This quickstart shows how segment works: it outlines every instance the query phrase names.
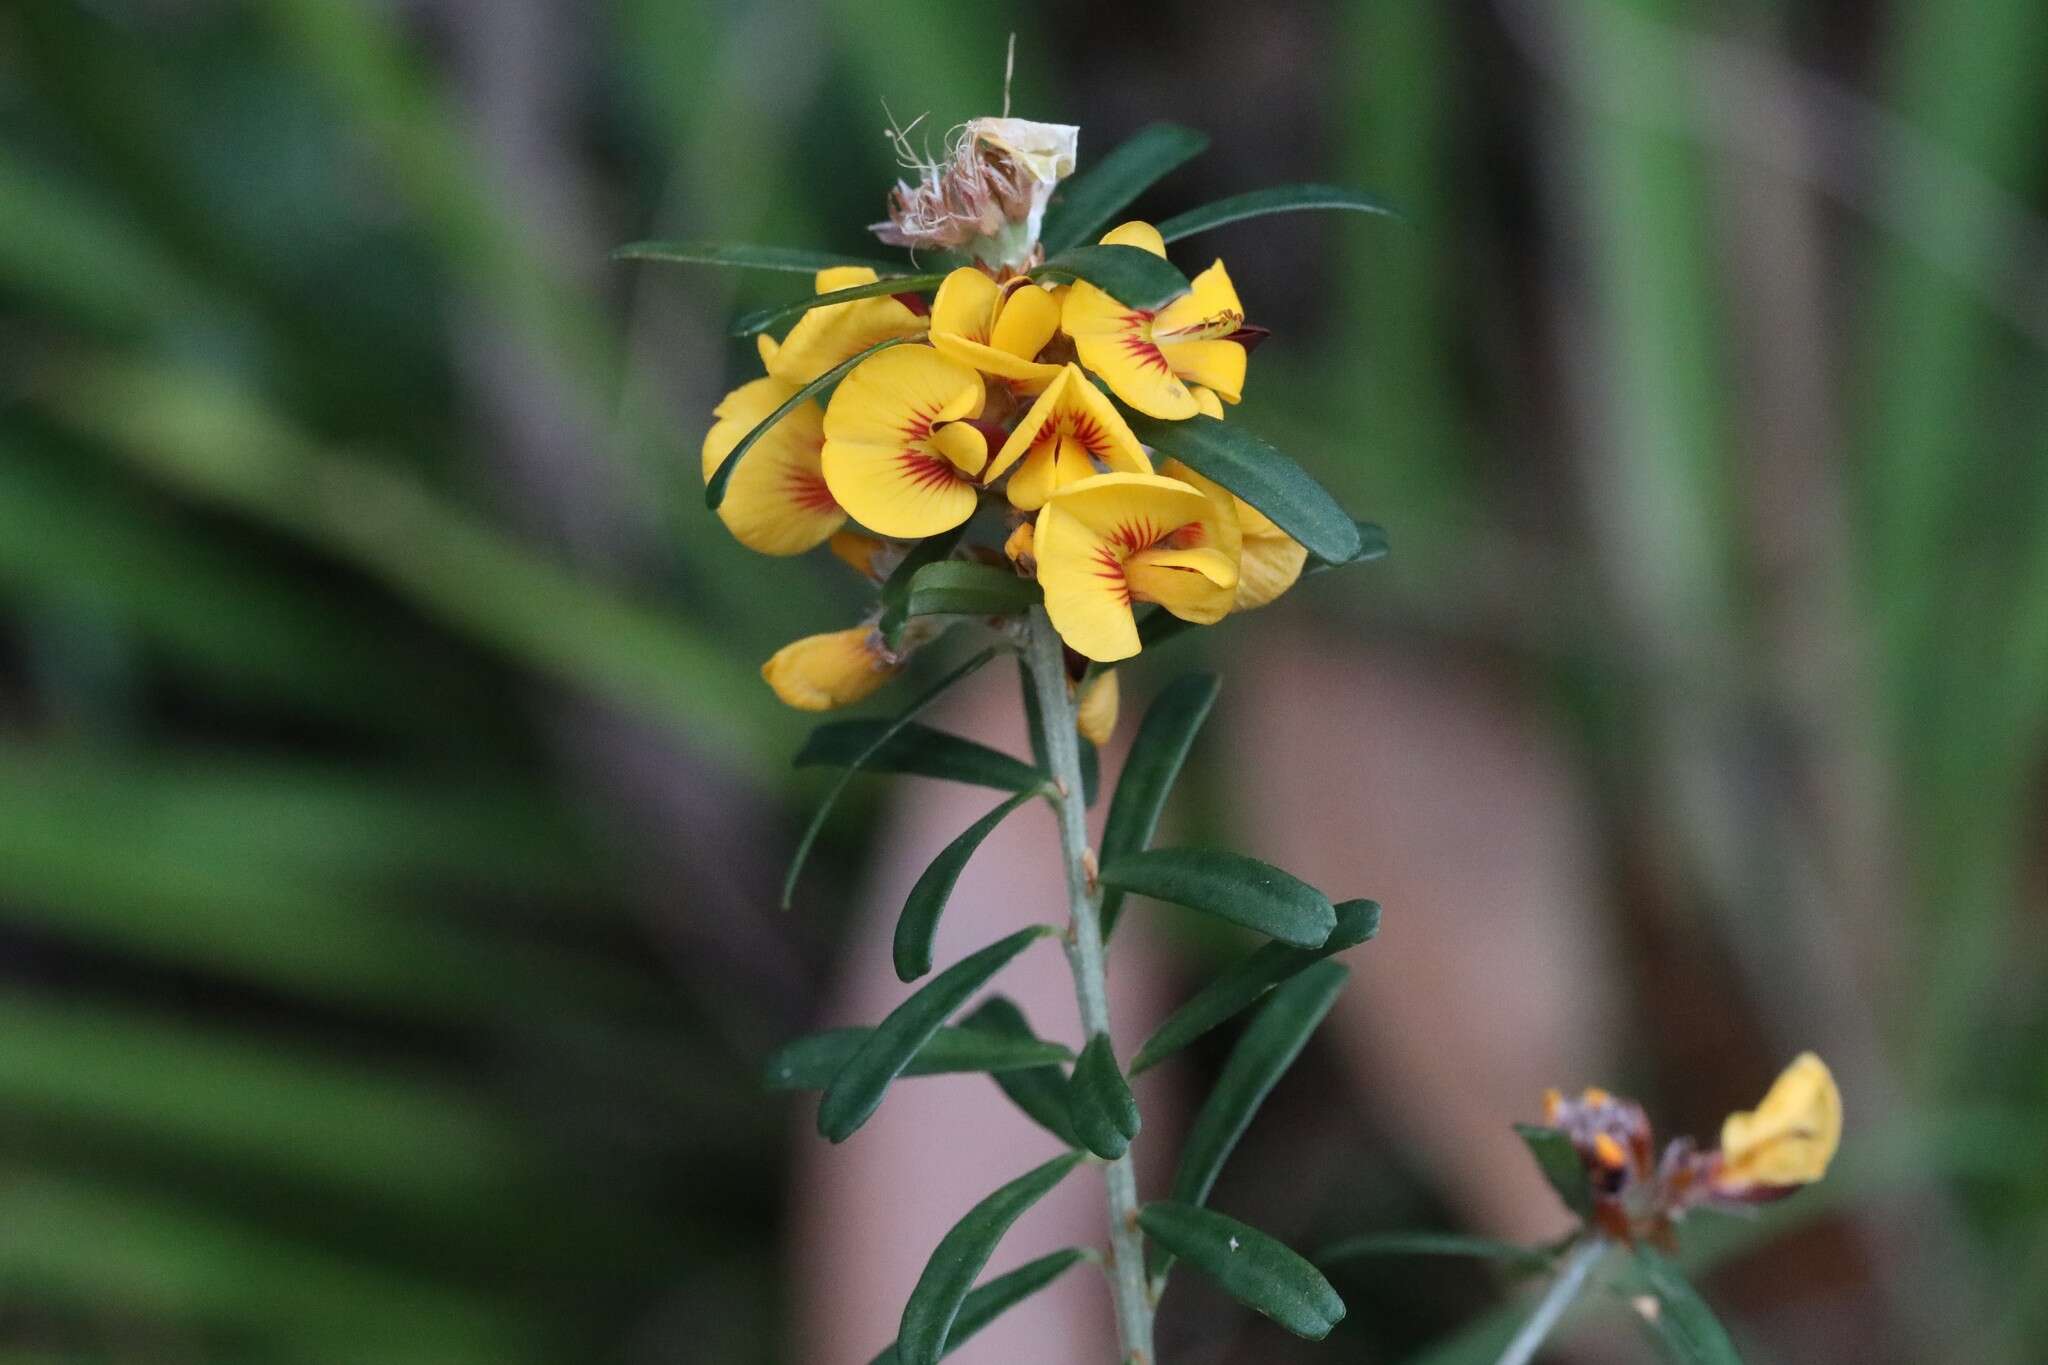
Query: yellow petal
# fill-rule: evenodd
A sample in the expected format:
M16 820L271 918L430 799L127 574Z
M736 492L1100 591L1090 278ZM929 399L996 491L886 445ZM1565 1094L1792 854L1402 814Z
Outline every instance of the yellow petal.
M1037 355L1052 339L1058 330L1062 301L1054 293L1028 281L1021 281L1007 289L997 310L990 344L997 349L1027 360Z
M1128 307L1094 285L1078 281L1068 290L1060 325L1073 340L1079 362L1106 382L1119 399L1149 415L1172 421L1194 416L1200 408L1185 384L1175 375L1164 351L1152 338L1152 314Z
M1138 247L1162 258L1166 256L1165 244L1159 230L1150 223L1137 220L1132 220L1115 227L1099 239L1101 245L1121 245Z
M738 541L761 553L784 556L803 553L823 542L845 522L845 513L827 488L821 468L822 415L815 402L805 402L782 419L749 449L730 477L718 514ZM700 448L703 476L707 482L736 445L794 392L789 385L764 377L733 390L714 410L715 419Z
M1724 1122L1721 1135L1722 1179L1731 1184L1783 1187L1809 1183L1822 1178L1839 1144L1843 1117L1839 1092L1828 1068L1814 1053L1803 1053L1783 1071L1756 1110L1731 1114Z
M1033 523L1027 521L1018 525L1006 539L1003 549L1006 556L1021 567L1025 567L1029 560L1031 567L1026 567L1026 572L1035 572L1034 541Z
M1116 670L1110 669L1098 673L1080 692L1077 707L1077 727L1081 736L1097 746L1106 745L1114 731L1119 714L1120 688Z
M783 647L763 665L762 675L782 702L800 710L822 711L858 702L871 694L894 675L899 666L889 660L873 627L859 627L805 638Z
M887 577L885 562L894 547L888 542L858 531L842 529L830 537L829 546L832 553L856 572L878 583Z
M1107 663L1134 655L1140 647L1131 605L1137 596L1125 570L1128 562L1145 550L1170 555L1182 552L1173 542L1177 536L1195 542L1222 537L1215 507L1199 490L1179 481L1153 474L1115 473L1094 476L1055 492L1039 514L1034 540L1038 577L1052 622L1068 645L1089 659ZM1155 561L1148 573L1171 581L1160 584L1168 595L1187 606L1184 579L1210 581L1194 563ZM1221 575L1226 570L1214 560L1229 557L1217 549L1213 557L1199 556L1202 565ZM1230 593L1211 584L1209 593ZM1234 586L1233 566L1227 575Z
M1293 586L1306 565L1307 551L1254 507L1177 460L1169 460L1160 466L1161 473L1193 485L1214 499L1229 499L1240 533L1239 576L1233 610L1249 610L1268 604Z
M1179 618L1200 624L1213 624L1227 615L1233 605L1238 574L1237 561L1216 549L1146 550L1132 557L1125 566L1126 580L1134 599L1155 602Z
M959 526L972 515L978 500L978 484L962 466L985 457L985 443L974 428L945 425L979 413L985 392L976 371L925 346L888 349L860 364L840 383L823 418L822 472L829 488L844 510L873 532L913 540Z
M1226 336L1242 327L1244 319L1243 307L1222 261L1218 260L1190 281L1190 291L1171 302L1158 312L1155 321L1156 333L1163 339Z
M1190 388L1201 414L1221 421L1225 415L1223 402L1213 390L1199 386Z
M1241 343L1225 340L1160 341L1156 345L1174 375L1187 383L1207 387L1226 403L1234 404L1240 401L1247 367L1247 355Z
M941 337L953 337L987 345L992 341L997 303L1002 291L1001 286L982 270L962 266L949 273L936 292L931 307L930 328L935 345Z
M1135 435L1111 402L1093 386L1079 367L1069 363L1036 400L990 464L986 478L992 482L1030 452L1034 466L1013 479L1008 493L1013 504L1023 510L1035 510L1055 488L1095 472L1091 459L1117 472L1150 473L1151 465ZM1064 468L1055 473L1055 459Z
M862 350L891 337L921 335L930 321L891 296L881 296L811 309L801 316L773 355L764 359L771 375L799 388ZM876 272L864 267L833 267L817 272L818 294L876 281Z
M765 369L770 366L779 350L780 343L766 332L756 334L757 352Z
M814 294L823 294L877 282L880 278L877 272L867 267L850 265L823 268L814 273Z
M1022 392L1036 392L1057 377L1059 366L1039 363L1033 359L1057 331L1059 308L1049 293L1026 280L1006 289L978 269L964 267L951 273L941 285L933 303L931 340L946 355L1005 380Z

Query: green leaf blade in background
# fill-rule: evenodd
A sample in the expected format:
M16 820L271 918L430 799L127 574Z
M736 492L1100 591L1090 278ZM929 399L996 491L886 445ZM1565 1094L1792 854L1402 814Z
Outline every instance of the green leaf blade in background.
M893 347L910 343L920 338L899 336L885 338L866 347L800 387L743 437L719 464L706 484L704 496L706 508L715 511L721 506L731 479L740 462L758 441L799 407L835 384L868 358Z
M893 1010L864 1041L833 1078L819 1105L817 1128L820 1134L835 1144L846 1140L866 1122L880 1105L887 1089L944 1023L977 990L1032 943L1056 932L1046 926L1031 926L997 941L947 969Z
M1076 1061L1069 1082L1069 1104L1074 1129L1089 1150L1107 1161L1123 1156L1140 1130L1141 1120L1137 1104L1119 1068L1108 1034L1099 1032L1090 1038Z
M1206 133L1163 121L1146 126L1091 165L1086 165L1058 188L1046 214L1039 237L1049 256L1097 239L1125 209L1160 179L1206 150L1211 142Z
M1082 1145L1073 1125L1069 1101L1067 1074L1058 1063L1025 1069L991 1074L1001 1092L1025 1115L1071 1149ZM1037 1038L1020 1008L1007 998L997 994L984 1000L977 1008L958 1022L961 1029L983 1030L1016 1043L1037 1043Z
M787 303L757 310L734 321L729 329L730 335L745 338L765 331L788 319L798 317L813 310L871 298L910 293L929 293L943 283L945 276L936 274L887 277L871 282L813 295Z
M1094 1253L1078 1248L1069 1248L1034 1260L990 1280L970 1291L962 1302L947 1334L941 1356L952 1353L1011 1307L1055 1282L1065 1271ZM897 1343L893 1343L873 1360L870 1365L904 1365Z
M905 1306L896 1346L905 1365L933 1365L941 1358L973 1284L1001 1239L1018 1217L1060 1183L1082 1159L1081 1153L1073 1152L1055 1158L1003 1186L975 1206L939 1243Z
M1304 183L1276 186L1235 195L1171 217L1156 225L1167 244L1227 224L1273 214L1317 210L1337 210L1400 218L1401 214L1381 198L1359 191L1332 185Z
M908 616L951 615L996 617L1021 614L1042 600L1043 594L1035 580L1022 577L1009 568L963 560L946 560L921 567L910 582L906 608Z
M1568 1208L1583 1220L1589 1220L1593 1215L1594 1193L1582 1159L1568 1135L1557 1129L1538 1125L1516 1124L1514 1129L1529 1149L1544 1177Z
M1066 1046L1030 1037L1007 1037L972 1027L964 1019L959 1027L942 1027L914 1055L901 1074L905 1078L961 1073L998 1073L1062 1065L1074 1059ZM787 1091L825 1090L874 1033L871 1028L855 1026L827 1030L801 1037L778 1049L763 1066L763 1080L768 1089Z
M1038 794L1032 790L1013 795L949 843L920 876L908 896L897 921L892 946L892 960L899 979L909 983L931 970L934 940L941 915L970 859L990 834L1020 806Z
M870 773L920 776L1012 792L1036 791L1048 782L1046 773L1022 761L983 744L912 722L886 734L892 723L884 720L848 720L817 727L793 761L793 766L851 767L858 758L861 768Z
M882 584L879 596L881 610L877 623L886 645L892 650L900 648L902 633L909 616L909 593L916 576L927 566L947 561L966 532L967 527L964 522L960 527L922 539L910 547Z
M616 261L639 261L804 274L811 275L825 269L850 266L871 268L881 275L902 274L906 270L903 262L889 262L818 250L737 243L650 240L630 243L614 249L609 255Z
M1321 948L1336 927L1335 908L1323 893L1278 868L1229 850L1173 848L1132 851L1104 861L1099 878L1103 886L1144 895L1215 916L1300 948Z
M1467 1258L1500 1262L1516 1270L1534 1272L1552 1269L1557 1257L1544 1248L1464 1234L1425 1232L1394 1232L1345 1238L1320 1250L1313 1259L1320 1265L1355 1259L1410 1256Z
M1652 1248L1640 1247L1635 1252L1635 1263L1642 1280L1654 1297L1657 1312L1632 1312L1640 1327L1679 1365L1742 1365L1740 1356L1719 1318L1675 1265Z
M1359 526L1315 479L1293 460L1243 427L1202 415L1179 421L1163 421L1118 405L1140 441L1169 457L1175 458L1244 499L1318 558L1337 565L1358 559L1364 547Z
M1166 802L1198 734L1220 693L1221 677L1213 673L1191 673L1174 679L1149 704L1118 781L1105 822L1100 852L1100 862L1146 848L1154 836ZM1105 938L1112 933L1122 905L1123 892L1105 887L1100 910ZM1154 614L1176 620L1162 611Z
M1139 310L1157 310L1189 291L1190 283L1178 269L1160 257L1137 247L1121 245L1076 246L1056 254L1029 272L1032 278L1088 282L1123 304Z
M1310 1340L1322 1340L1344 1317L1347 1309L1338 1293L1312 1264L1268 1234L1211 1210L1170 1202L1148 1204L1140 1211L1140 1226L1161 1248L1201 1269L1232 1296L1294 1334Z

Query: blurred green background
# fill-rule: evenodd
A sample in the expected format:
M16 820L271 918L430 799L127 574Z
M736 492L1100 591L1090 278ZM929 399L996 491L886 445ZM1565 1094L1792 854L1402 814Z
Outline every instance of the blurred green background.
M1332 179L1384 192L1411 221L1279 218L1214 234L1254 318L1279 334L1256 358L1244 416L1392 534L1391 562L1327 578L1273 611L1367 650L1417 645L1499 671L1537 704L1593 796L1608 931L1621 946L1619 1076L1529 1076L1528 1087L1609 1079L1702 1134L1799 1045L1828 1053L1850 1094L1851 1144L1835 1180L1739 1233L1707 1287L1765 1360L1786 1298L1854 1327L1833 1359L2028 1363L2048 1353L2048 868L2042 856L2048 616L2048 17L2037 1L1540 0L1144 6L605 0L13 0L0 17L0 1361L784 1361L784 1215L795 1123L754 1081L766 1051L813 1021L870 847L873 807L838 818L798 914L771 910L782 861L819 783L785 766L804 731L754 673L778 643L850 620L859 600L835 565L748 556L700 508L696 449L710 406L748 364L725 319L793 292L791 279L610 265L610 245L660 235L862 250L893 172L881 105L941 129L998 103L1004 35L1018 32L1017 113L1083 124L1083 161L1157 118L1202 127L1215 147L1144 201L1155 217L1278 179ZM1318 1359L1395 1360L1453 1335L1500 1294L1475 1272L1421 1266L1341 1278L1355 1314ZM1319 1232L1456 1222L1389 1136L1355 1138L1371 1198L1334 1194ZM1230 673L1230 627L1200 644Z

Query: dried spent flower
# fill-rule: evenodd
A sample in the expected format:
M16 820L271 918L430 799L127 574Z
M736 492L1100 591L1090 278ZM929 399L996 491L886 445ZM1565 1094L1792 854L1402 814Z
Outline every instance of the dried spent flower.
M919 155L908 140L908 128L888 130L904 168L916 173L915 180L900 180L889 195L889 218L871 227L883 243L913 249L965 250L987 267L1012 269L1025 267L1036 250L1044 211L1058 183L1073 171L1077 161L1079 128L1000 116L972 119L954 132L945 155L935 160Z

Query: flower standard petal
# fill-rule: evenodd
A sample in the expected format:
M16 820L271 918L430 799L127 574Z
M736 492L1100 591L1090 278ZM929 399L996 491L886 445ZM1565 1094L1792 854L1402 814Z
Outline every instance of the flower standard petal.
M1052 381L1011 433L985 475L990 482L1022 461L1007 490L1011 503L1021 510L1036 510L1059 488L1097 473L1097 461L1111 471L1150 473L1152 465L1134 434L1109 399L1098 391L1078 367L1069 363Z
M882 339L923 334L930 322L893 297L881 296L811 309L800 318L767 362L771 375L797 388ZM877 273L865 267L834 267L817 272L815 283L819 294L877 281Z
M844 509L859 523L882 535L913 540L948 530L968 520L978 501L977 470L964 467L986 455L985 441L974 428L946 426L979 414L984 395L981 378L972 368L924 346L903 346L881 352L852 370L834 393L823 419L822 471L828 487Z
M794 410L761 438L732 474L717 514L742 544L761 553L784 556L806 552L829 538L844 523L846 514L829 491L821 472L822 411L809 401ZM708 481L737 443L793 394L792 387L771 377L754 380L729 393L714 410L715 422L707 432L701 449L703 476Z
M1061 326L1073 340L1079 362L1106 382L1117 397L1146 414L1166 420L1180 420L1196 415L1200 408L1184 382L1175 375L1164 351L1151 338L1152 313L1125 305L1097 287L1082 280L1071 286L1063 309Z
M931 341L942 352L985 373L1002 378L1020 392L1036 392L1055 379L1060 367L1033 359L1057 331L1059 306L1046 290L1023 278L1003 286L978 269L963 267L950 273L933 300Z
M1802 1054L1784 1070L1755 1110L1731 1114L1724 1122L1721 1135L1721 1163L1716 1182L1734 1186L1793 1187L1821 1179L1839 1146L1842 1124L1841 1096L1831 1073L1823 1061L1811 1052Z
M890 658L874 628L865 626L806 637L783 647L762 666L762 675L782 702L799 710L823 711L862 701L895 675L901 665Z

